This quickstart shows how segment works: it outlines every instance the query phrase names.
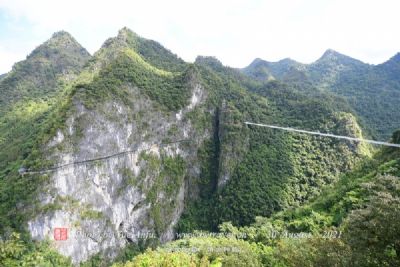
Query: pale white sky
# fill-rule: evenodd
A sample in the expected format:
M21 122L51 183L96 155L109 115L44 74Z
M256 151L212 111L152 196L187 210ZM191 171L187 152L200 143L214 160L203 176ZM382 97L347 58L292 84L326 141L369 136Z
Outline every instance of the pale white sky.
M227 65L235 67L244 67L257 57L272 61L288 57L304 63L309 63L319 58L326 49L330 48L368 63L378 64L384 62L400 50L400 36L398 27L400 26L400 0L265 0L230 1L207 0L196 1L184 0L166 0L162 1L146 0L139 1L131 0L94 1L82 0L0 0L0 74L9 71L14 62L24 59L29 52L50 37L53 32L63 30L70 32L89 52L94 53L108 37L115 36L120 28L126 26L145 38L153 39L159 42L187 61L193 61L197 55L206 55L215 56Z

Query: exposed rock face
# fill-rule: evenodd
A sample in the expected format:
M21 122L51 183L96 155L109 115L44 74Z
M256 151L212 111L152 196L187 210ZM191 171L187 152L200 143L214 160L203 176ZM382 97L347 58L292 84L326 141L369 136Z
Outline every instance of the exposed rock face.
M28 228L33 238L39 240L49 239L59 252L72 258L74 265L84 261L96 254L112 260L128 242L137 242L140 238L154 238L163 242L173 239L175 227L187 203L188 216L183 215L181 231L191 231L194 224L214 229L220 221L235 221L244 224L250 223L254 215L270 216L273 212L302 203L319 192L323 185L333 182L341 171L348 170L357 159L358 145L339 144L328 140L321 141L311 137L286 136L280 133L247 127L243 121L273 122L279 125L307 125L312 129L334 129L340 134L362 134L353 116L333 114L333 107L322 108L321 103L306 101L306 97L279 83L252 85L246 77L235 70L225 67L215 58L199 57L194 64L187 64L154 41L144 39L124 28L116 38L109 39L91 59L81 59L85 54L67 33L57 33L45 48L32 53L31 58L44 58L53 50L56 64L59 60L53 48L62 45L79 55L73 72L60 64L60 78L69 82L58 91L50 85L47 92L39 90L37 98L51 92L56 108L43 110L44 126L24 145L29 149L34 141L39 141L25 161L19 173L15 172L9 179L13 185L0 192L8 198L10 188L18 194L2 211L18 206L28 210L22 220L28 221ZM292 70L298 63L285 59L279 69ZM54 167L37 175L33 172L48 162ZM24 198L19 187L22 183L31 193ZM302 79L302 68L292 73L295 79ZM256 197L242 199L249 192L257 191ZM23 184L20 179L26 168L34 176L23 176ZM202 205L204 199L213 201ZM35 82L40 75L33 74ZM333 153L338 148L341 161L337 153ZM1 83L10 78L8 74Z
M218 111L218 119L217 123L218 133L218 140L220 148L219 154L218 179L218 190L222 190L229 181L233 172L236 167L236 165L241 159L245 153L245 151L248 147L249 142L247 134L243 139L241 138L229 139L230 132L226 129L231 125L235 123L232 117L232 112L231 108L227 105L226 101L223 101L221 107ZM240 127L244 125L240 125Z
M143 237L154 237L164 241L171 240L175 234L173 228L184 208L184 196L189 192L185 182L192 177L198 177L200 168L196 159L198 149L206 138L210 138L210 132L207 128L202 132L194 131L192 123L185 115L196 108L208 113L202 106L206 98L205 90L198 84L192 83L192 95L189 104L178 112L167 112L160 110L159 106L141 94L137 88L128 88L137 100L131 107L117 101L109 101L93 110L88 110L79 101L75 101L73 115L68 118L66 128L59 131L52 141L47 146L48 156L58 166L70 163L112 155L108 158L95 161L69 165L58 169L50 175L50 184L40 197L44 212L28 223L32 238L42 240L46 238L54 240L53 235L55 228L68 228L68 240L62 241L53 241L60 253L71 257L75 265L100 251L110 257L115 256L119 248L124 247L127 242L134 242ZM180 164L184 164L185 168L179 169ZM120 152L127 152L117 155L113 155Z

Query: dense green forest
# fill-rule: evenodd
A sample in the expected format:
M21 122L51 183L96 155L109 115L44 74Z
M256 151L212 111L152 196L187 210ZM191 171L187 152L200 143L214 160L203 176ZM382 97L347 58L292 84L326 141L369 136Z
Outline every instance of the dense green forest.
M145 39L124 27L116 37L108 39L92 57L67 33L61 32L33 51L26 60L16 64L11 72L0 79L0 266L73 266L71 259L61 255L51 240L38 241L31 238L26 223L39 213L54 212L63 208L58 205L40 206L42 189L51 181L51 174L20 175L20 169L39 170L55 166L57 162L46 155L48 145L60 131L66 130L68 118L77 113L77 103L94 114L111 101L133 108L139 100L132 87L164 116L177 117L184 109L188 110L181 119L190 122L198 133L208 133L195 152L199 175L195 178L186 173L187 161L183 156L173 157L165 152L156 157L152 154L140 153L141 165L150 166L152 174L141 172L136 177L131 169L120 170L126 181L120 192L131 187L146 187L136 182L141 177L153 174L156 183L145 192L151 219L156 226L154 238L130 242L111 258L103 253L95 254L80 266L134 266L400 266L400 230L397 222L400 218L400 150L396 148L375 148L365 143L313 136L245 125L245 121L257 122L356 137L385 137L394 143L400 143L400 136L396 104L400 98L398 94L398 55L380 66L366 66L361 62L330 51L309 67L288 59L273 64L258 59L244 71L226 67L214 57L198 57L194 63L187 63L155 41ZM174 226L175 240L160 243L162 230L167 228L168 216L176 202L160 201L160 194L177 195L182 184L188 190L184 197L184 208ZM203 90L204 101L197 106L193 106L193 93L191 89L194 85ZM178 129L172 127L159 141L164 142L174 140ZM76 132L70 145L77 146L84 133ZM131 112L127 118L138 121L143 114ZM346 71L337 72L337 63L346 66ZM101 217L100 213L87 212L87 217ZM377 87L384 91L375 99ZM390 100L383 109L382 101ZM141 122L144 129L148 122Z
M236 227L230 222L219 224L219 235L216 236L206 232L195 232L191 238L184 238L153 250L149 249L143 254L124 264L119 263L112 266L162 266L166 265L179 266L396 266L400 265L399 250L399 231L397 221L400 215L400 151L394 148L380 150L374 157L360 162L353 170L343 175L337 183L324 189L324 193L300 207L276 213L269 217L256 217L255 223L242 227ZM400 133L396 132L393 139L398 138Z
M344 55L332 50L327 50L320 59L310 64L302 64L290 59L283 60L276 62L270 62L258 59L242 70L247 75L258 80L268 80L275 79L289 83L297 86L302 90L312 87L329 92L346 100L370 131L370 135L375 138L388 140L393 132L399 128L399 117L396 113L399 104L398 100L400 96L400 86L399 79L395 77L395 73L399 73L400 56L397 54L384 63L377 65L370 65ZM307 91L314 97L318 97L318 95L314 95L312 91Z

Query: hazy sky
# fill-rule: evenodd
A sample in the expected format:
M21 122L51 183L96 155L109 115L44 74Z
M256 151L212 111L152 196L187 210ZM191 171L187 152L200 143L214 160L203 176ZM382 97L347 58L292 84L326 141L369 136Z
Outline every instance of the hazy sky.
M141 36L158 41L187 61L193 61L197 55L212 55L220 59L224 64L236 67L244 67L257 57L272 61L288 57L306 63L316 60L328 47L366 62L376 64L381 63L400 51L400 36L399 32L400 20L400 0L281 0L267 1L255 0L239 1L203 0L199 1L181 0L154 1L150 0L134 1L110 0L106 1L70 0L0 0L0 74L9 71L14 62L24 59L29 52L50 37L53 32L63 30L70 32L90 53L95 52L108 37L115 36L120 28L127 26Z

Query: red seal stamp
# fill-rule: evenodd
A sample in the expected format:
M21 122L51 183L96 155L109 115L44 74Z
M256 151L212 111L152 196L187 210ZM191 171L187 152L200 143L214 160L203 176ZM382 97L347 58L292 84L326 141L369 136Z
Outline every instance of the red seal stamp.
M63 241L68 239L68 228L54 228L54 240L59 241Z

